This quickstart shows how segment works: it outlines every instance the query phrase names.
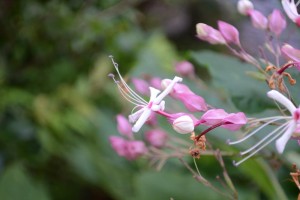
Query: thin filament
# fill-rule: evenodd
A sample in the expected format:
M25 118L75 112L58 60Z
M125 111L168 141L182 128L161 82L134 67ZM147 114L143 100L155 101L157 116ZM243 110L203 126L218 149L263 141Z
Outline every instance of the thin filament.
M266 146L274 140L276 139L284 132L289 128L287 127L283 127L285 128L281 130L273 139L268 141L257 149L247 156L243 158L243 159L238 162L233 161L233 164L236 166L240 165L242 163L251 157Z
M148 103L141 97L130 88L122 77L119 71L118 67L118 63L117 63L113 60L113 56L109 56L111 59L115 68L122 83L131 95L138 99L142 101L146 104Z
M243 138L239 140L232 142L229 141L228 144L231 145L237 144L242 142L246 140L252 136L265 127L270 124L276 121L278 121L282 119L283 118L278 118L280 117L276 118L272 120L271 120L258 128L249 134L247 135Z
M245 151L244 151L239 154L243 155L246 154L250 152L263 143L263 142L276 133L281 129L285 127L289 122L287 122L282 125L278 127L270 133L265 137L262 139L257 143L253 146ZM274 139L275 138L270 139L273 141Z

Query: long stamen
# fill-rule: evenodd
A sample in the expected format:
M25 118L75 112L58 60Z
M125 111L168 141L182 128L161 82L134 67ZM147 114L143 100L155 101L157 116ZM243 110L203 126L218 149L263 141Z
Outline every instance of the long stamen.
M117 85L119 90L121 94L126 100L135 105L142 105L146 106L147 104L138 100L139 99L136 99L128 94L119 84Z
M242 163L254 155L259 151L262 149L274 140L276 139L284 132L288 129L288 125L287 127L285 127L274 137L270 140L269 140L264 144L257 149L247 156L245 157L241 160L239 162L233 161L233 165L236 166L240 165Z
M236 141L232 142L229 140L227 140L227 144L232 145L240 143L246 140L252 136L265 127L274 122L281 120L283 118L278 117L276 118L272 120L271 120L258 128L252 132L241 139Z
M253 146L250 148L242 152L240 152L240 155L244 155L250 152L256 148L263 143L263 142L276 133L281 129L285 127L289 122L287 122L282 125L278 127L266 136ZM273 140L272 138L271 140Z
M108 56L110 57L115 68L121 81L124 86L132 96L138 99L146 104L148 103L141 97L130 88L122 77L119 71L118 67L118 63L115 62L112 55Z
M128 94L128 89L126 88L127 91L125 91L121 85L120 87L120 83L117 79L116 81L114 74L111 74L111 72L108 76L113 79L114 82L116 83L121 94L125 99L131 103L132 103L135 105L141 104L146 106L147 104L141 101L133 96ZM134 101L135 101L135 103L133 102ZM128 99L132 99L130 100ZM133 100L132 102L131 100L132 100Z

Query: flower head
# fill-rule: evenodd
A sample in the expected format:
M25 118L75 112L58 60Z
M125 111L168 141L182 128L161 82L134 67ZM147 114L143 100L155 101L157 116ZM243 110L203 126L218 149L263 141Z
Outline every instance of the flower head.
M269 15L269 28L271 32L275 33L276 36L279 36L281 33L286 27L286 21L284 17L280 11L276 9Z
M206 24L202 23L198 23L196 26L197 37L202 40L209 42L211 44L226 44L226 42L225 40L219 31Z
M259 127L249 134L243 138L237 141L232 142L228 141L228 145L232 145L240 143L246 140L260 131L267 126L272 124L281 122L281 125L280 125L268 134L258 142L254 145L248 149L240 153L242 155L249 154L245 158L234 164L237 166L246 160L251 157L270 143L275 140L277 141L275 143L278 153L283 153L283 152L288 141L293 135L294 132L297 132L297 127L300 123L300 109L295 107L293 103L286 97L277 91L276 90L272 90L267 93L268 97L276 101L282 105L290 112L291 116L277 116L266 118L254 120L253 123L265 123Z
M129 122L134 124L132 128L133 133L134 132L138 132L145 123L149 118L150 117L152 112L163 111L164 109L165 101L163 101L163 97L164 98L170 93L177 82L181 82L182 78L178 77L174 77L174 78L168 86L162 92L152 87L149 87L150 93L150 98L148 102L141 97L133 90L129 87L121 75L118 68L118 64L114 61L112 56L110 56L111 59L120 79L120 82L115 79L113 74L108 75L115 81L115 82L118 86L119 91L126 100L135 105L135 108L139 108L138 110L130 115L129 116Z
M251 1L247 0L239 0L237 5L237 9L240 14L244 15L248 15L249 13L254 7Z
M173 123L173 129L177 132L183 134L185 134L190 133L194 131L194 122L192 118L191 117L187 115L183 115L183 116L176 118Z

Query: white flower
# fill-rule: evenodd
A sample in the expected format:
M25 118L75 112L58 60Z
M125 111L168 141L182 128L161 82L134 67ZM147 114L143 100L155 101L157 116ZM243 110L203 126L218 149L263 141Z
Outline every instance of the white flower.
M297 6L299 5L300 1L296 1L298 2L296 4L294 0L289 1L291 0L282 0L282 5L286 14L287 14L289 18L299 26L300 24L300 19L299 14L297 10Z
M111 59L120 79L121 83L118 81L114 79L114 75L110 74L109 76L112 77L115 82L118 86L118 88L123 97L128 101L135 105L135 108L139 108L139 110L129 115L129 122L131 123L135 123L132 128L133 133L134 132L138 132L140 129L149 118L152 112L161 111L163 111L165 107L165 101L163 101L163 98L167 96L172 90L175 84L182 81L182 78L178 77L175 76L171 83L166 87L164 91L160 92L160 91L152 87L149 87L150 91L150 99L148 102L138 95L135 91L130 88L124 80L120 73L118 68L118 64L114 61L112 56L110 56Z
M270 143L275 140L277 141L275 143L278 153L282 154L288 141L296 130L298 124L300 120L300 109L295 107L291 101L276 90L272 90L267 93L268 97L276 101L281 104L290 112L291 116L277 116L260 119L254 120L253 123L261 122L265 122L264 124L243 138L237 141L232 142L228 141L228 145L232 145L240 143L246 140L267 126L272 124L276 122L284 121L283 123L268 134L253 146L239 154L243 155L248 154L245 158L236 163L234 161L234 165L237 166L246 160L251 157Z

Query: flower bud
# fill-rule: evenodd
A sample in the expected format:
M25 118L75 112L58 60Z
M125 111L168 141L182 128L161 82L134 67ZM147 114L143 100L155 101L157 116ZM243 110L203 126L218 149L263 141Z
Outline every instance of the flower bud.
M117 115L116 120L117 118L117 128L120 134L125 136L129 138L132 138L133 136L132 131L132 127L128 120L122 115Z
M161 82L162 80L161 79L157 77L154 77L150 79L150 85L155 88L159 90L161 90Z
M196 26L197 37L202 40L209 42L211 44L224 44L226 43L224 39L218 30L215 29L210 26L207 25L203 23L198 23Z
M110 142L112 147L119 156L125 156L126 154L126 143L127 141L121 137L117 136L110 136L109 139Z
M177 95L176 94L176 99L180 100L190 112L194 112L205 111L207 110L207 105L205 101L202 97L195 94L185 93L181 93Z
M237 29L235 27L228 23L222 21L218 21L218 27L221 34L227 43L232 43L238 45L240 45L239 37L239 33Z
M194 75L195 72L193 64L187 61L184 61L176 63L175 70L179 75L184 76L189 76Z
M284 17L280 11L275 9L269 16L269 28L271 32L275 33L275 35L279 36L281 33L286 27L286 21Z
M237 5L237 9L240 14L244 15L248 15L250 10L252 10L254 7L251 1L247 0L239 0Z
M182 116L174 120L173 125L173 129L177 132L183 134L185 134L193 132L194 128L194 123L191 117L190 117L186 115Z
M149 131L148 130L145 134L145 137L148 142L153 146L159 148L165 145L166 141L167 143L168 136L165 132L159 129L154 129Z
M147 153L148 150L147 149L144 142L134 140L136 141L127 141L126 144L126 152L127 150L125 157L130 160L132 160L136 159L141 156Z
M139 93L143 95L149 95L149 84L144 80L136 78L132 78L131 80L134 86L138 92Z
M248 13L250 14L252 24L255 28L263 30L267 29L268 21L266 17L260 12L256 10L252 10Z

